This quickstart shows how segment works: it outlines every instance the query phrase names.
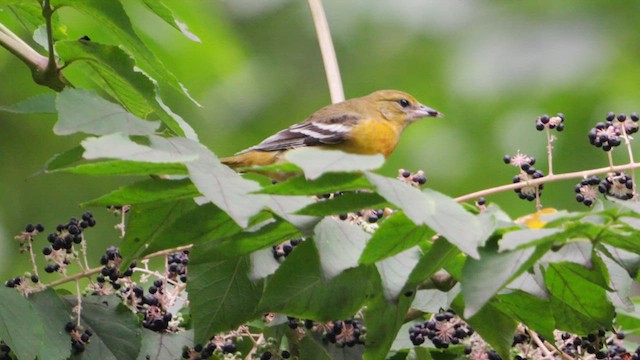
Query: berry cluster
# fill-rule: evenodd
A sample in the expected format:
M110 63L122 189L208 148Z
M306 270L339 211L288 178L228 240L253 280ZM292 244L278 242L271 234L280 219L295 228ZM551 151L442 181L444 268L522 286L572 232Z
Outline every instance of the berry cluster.
M354 318L350 318L345 320L332 321L324 323L317 322L308 319L303 321L302 324L305 328L322 334L323 339L339 347L352 347L359 344L364 345L366 336L366 328L361 320ZM292 317L287 317L289 327L292 329L296 329L300 327L300 320Z
M215 343L210 342L204 346L200 344L196 344L193 348L184 347L182 353L182 359L189 359L193 360L198 359L207 359L211 357L214 353L217 348Z
M580 203L582 203L586 206L591 206L595 201L597 197L597 192L599 188L601 181L598 176L592 176L587 178L582 179L580 183L575 186L576 200Z
M276 354L275 356L271 351L265 351L260 355L259 359L262 360L273 360L278 359ZM290 352L286 350L281 350L279 358L283 359L287 359L291 358L291 354Z
M20 252L30 251L31 247L31 243L34 239L37 234L46 230L42 224L32 225L34 224L27 224L24 229L19 235L14 238L20 242Z
M43 248L42 252L48 260L48 264L44 267L47 273L51 273L61 271L76 257L73 250L73 244L81 244L84 239L83 234L84 230L97 224L91 212L86 212L82 214L81 219L71 218L67 224L58 224L56 228L56 232L51 233L46 237L51 245L47 247Z
M133 274L133 270L137 265L134 261L126 271L121 274L119 268L122 262L122 257L120 256L119 249L113 246L106 249L105 255L101 256L100 263L103 267L100 274L96 278L99 288L103 289L104 285L108 279L113 289L117 290L121 288L122 285L119 281L119 279L129 277ZM99 291L93 294L99 294Z
M621 136L628 134L632 134L638 131L638 123L639 117L637 113L633 113L628 117L624 114L615 115L615 113L611 112L607 116L605 122L599 122L589 131L588 136L591 144L597 147L601 148L605 151L610 151L613 147L617 147L622 143Z
M546 114L538 117L536 120L536 128L539 132L546 128L555 129L559 132L564 131L564 114L559 113L554 116L550 116Z
M424 171L420 170L414 173L413 173L408 170L403 169L399 169L397 178L413 186L418 187L425 184L427 182L427 178Z
M12 358L11 354L10 353L11 349L10 348L7 344L0 340L0 360L11 360Z
M299 237L299 238L288 240L278 245L272 245L272 252L275 259L279 261L284 261L285 258L292 252L295 247L305 240L303 237Z
M623 332L619 332L607 338L605 329L601 329L597 332L582 337L567 333L561 333L560 338L558 342L562 351L567 354L574 357L578 356L583 357L588 354L592 355L597 359L605 359L614 360L634 358L627 351L621 343L625 336ZM638 357L640 352L640 346L633 356Z
M185 251L170 254L167 256L168 272L168 278L174 280L179 280L183 283L187 282L187 266L189 262L189 250L183 250Z
M618 199L625 200L630 199L634 197L633 188L634 190L634 184L632 178L623 172L616 172L612 173L609 173L605 179L600 182L598 189L602 194L612 196Z
M88 344L93 333L90 329L86 329L83 331L76 326L73 322L69 322L65 324L65 330L69 333L71 337L72 347L73 352L80 353L84 352L86 345Z
M422 323L414 324L409 330L409 337L412 343L417 346L423 344L426 337L430 340L436 348L445 349L451 345L456 345L466 338L474 334L474 330L458 317L455 314L451 309L447 311L435 314L428 320Z
M510 164L519 168L521 172L513 177L513 183L525 182L544 177L544 172L533 167L536 161L535 158L518 152L515 156L506 155L502 158L505 164ZM544 183L536 186L526 186L514 190L518 195L520 199L532 201L541 196L541 191L544 187Z

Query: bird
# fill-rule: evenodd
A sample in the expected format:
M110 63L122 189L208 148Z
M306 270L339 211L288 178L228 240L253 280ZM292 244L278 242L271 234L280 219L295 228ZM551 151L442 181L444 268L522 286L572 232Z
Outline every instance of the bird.
M349 153L369 155L382 154L387 159L397 146L401 134L406 127L422 118L429 117L442 118L444 114L419 102L415 97L405 92L397 90L379 90L368 95L329 105L318 110L302 121L276 133L256 145L241 151L232 156L221 158L222 163L236 170L258 166L264 166L285 162L285 153L290 150L302 147L316 147L340 150Z

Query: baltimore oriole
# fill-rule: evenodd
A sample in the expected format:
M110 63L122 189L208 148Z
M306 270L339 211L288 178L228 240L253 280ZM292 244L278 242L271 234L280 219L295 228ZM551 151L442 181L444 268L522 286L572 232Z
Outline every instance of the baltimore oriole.
M317 111L304 120L267 138L258 144L229 157L221 159L222 163L234 168L268 165L283 161L285 152L291 149L308 146L317 146L342 150L346 152L361 154L383 154L386 158L394 151L403 130L410 124L424 117L443 117L443 114L418 102L414 97L407 93L395 90L380 90L363 97L355 98L327 106Z

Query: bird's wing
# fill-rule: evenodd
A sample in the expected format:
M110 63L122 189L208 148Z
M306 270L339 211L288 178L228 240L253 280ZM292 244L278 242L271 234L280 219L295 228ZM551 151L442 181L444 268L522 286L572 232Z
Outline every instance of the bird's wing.
M342 113L337 116L322 116L330 114L324 114L319 111L303 122L296 124L269 137L258 144L239 153L240 154L251 151L279 151L308 146L315 146L333 144L338 144L344 142L355 124L359 122L363 116L355 112L349 113Z

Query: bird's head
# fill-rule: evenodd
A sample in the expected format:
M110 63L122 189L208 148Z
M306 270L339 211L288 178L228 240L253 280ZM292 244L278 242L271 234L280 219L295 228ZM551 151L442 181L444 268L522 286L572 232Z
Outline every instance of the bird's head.
M365 97L376 104L377 109L385 119L392 121L399 121L406 125L425 117L443 117L444 115L436 110L425 105L416 100L413 96L405 92L394 90L379 90Z

